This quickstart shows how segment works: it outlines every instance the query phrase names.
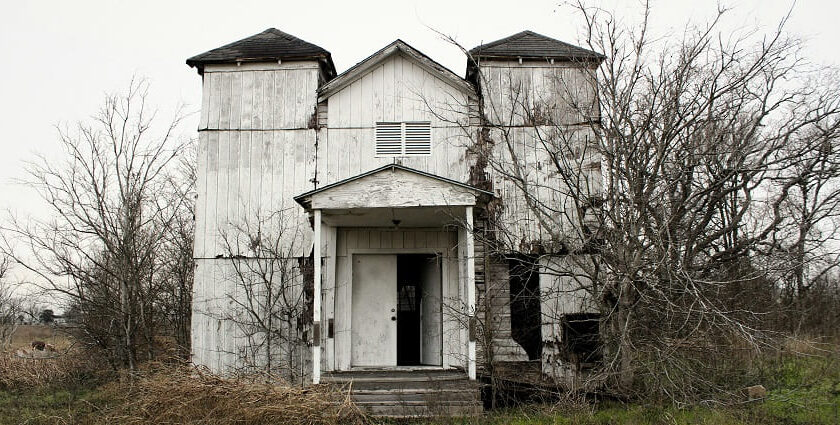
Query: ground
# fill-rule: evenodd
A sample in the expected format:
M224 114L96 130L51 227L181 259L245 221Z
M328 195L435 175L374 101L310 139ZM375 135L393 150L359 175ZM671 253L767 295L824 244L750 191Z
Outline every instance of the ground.
M702 405L680 409L672 404L659 404L603 402L599 404L563 403L548 405L533 405L488 413L477 418L431 419L412 421L418 424L502 425L611 424L840 424L840 354L836 349L817 355L787 355L769 359L764 365L761 383L769 390L766 399L723 405ZM76 377L72 385L65 382L37 382L26 385L2 385L4 376L0 376L0 424L78 424L99 423L116 424L161 422L160 411L175 411L189 407L197 412L191 423L214 424L235 423L283 423L262 418L243 420L241 415L225 417L221 412L231 407L223 404L231 397L231 391L241 387L231 387L214 399L206 396L206 391L197 387L188 394L186 388L194 378L179 375L168 382L166 376L156 378L152 383L121 385L113 377L109 380L81 378ZM140 388L141 394L150 392L148 388L169 388L160 397L143 401L153 409L124 409L125 404L136 398L127 388ZM37 360L27 360L21 364L4 363L8 369L0 370L0 375L13 373ZM52 336L50 329L27 329L21 341L37 336ZM301 397L294 400L312 400L310 391L294 389L282 397ZM216 388L215 381L202 381L203 388ZM331 423L320 420L311 421L301 418L298 423ZM372 423L403 423L398 421L371 420ZM241 403L240 408L248 408L250 401ZM170 419L168 423L184 423L180 420ZM55 343L63 344L60 337L56 337ZM294 401L296 407L305 401Z
M16 331L11 340L11 349L14 350L18 348L29 348L32 341L37 340L52 344L56 347L69 343L68 335L61 327L38 325L21 325Z

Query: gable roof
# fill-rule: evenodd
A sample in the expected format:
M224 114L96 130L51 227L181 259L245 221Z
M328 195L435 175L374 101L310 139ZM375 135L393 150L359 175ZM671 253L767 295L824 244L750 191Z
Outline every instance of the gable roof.
M345 185L388 170L396 170L408 172L416 175L436 180L443 183L471 191L477 194L487 195L494 197L493 193L461 182L401 165L401 164L392 163L339 181L308 192L295 196L293 199L302 206L306 208L310 207L312 197L323 192Z
M527 30L474 48L469 51L470 55L476 58L526 58L580 60L591 60L600 61L606 57L599 53L551 38L531 31Z
M274 28L270 28L260 33L208 51L192 57L186 60L186 64L192 67L197 67L201 73L204 65L243 62L259 62L285 60L301 60L312 59L321 61L329 78L335 75L335 67L332 61L330 52L320 47Z
M318 101L322 101L363 76L377 65L394 54L401 53L412 59L429 71L438 75L445 81L456 88L471 94L475 93L473 86L469 82L400 39L398 39L356 64L336 77L320 89Z

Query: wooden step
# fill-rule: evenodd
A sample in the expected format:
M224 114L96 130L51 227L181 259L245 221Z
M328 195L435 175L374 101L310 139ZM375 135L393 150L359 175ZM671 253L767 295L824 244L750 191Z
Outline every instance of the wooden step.
M447 417L468 416L475 416L483 414L483 409L480 403L465 403L445 405L431 405L424 403L417 403L404 402L400 403L388 403L366 404L358 405L360 409L367 414L378 417L406 418L417 417L428 417L443 416Z
M463 390L474 390L476 386L472 385L466 384L462 378L458 380L446 380L424 381L419 380L399 381L386 381L360 380L349 382L335 382L335 384L345 388L349 388L354 391L373 390L382 390L407 391L417 389L427 389L444 390L448 389Z
M322 382L344 383L343 382L379 381L383 382L432 381L463 380L467 378L466 373L460 370L454 369L427 369L415 370L411 369L377 370L366 370L362 369L349 371L329 372L322 375Z
M465 372L459 369L409 368L392 369L355 369L351 371L331 372L322 375L322 382L338 385L350 392L350 398L361 410L370 415L380 417L402 417L457 416L476 415L482 412L481 394L478 382L469 380Z
M475 389L463 388L438 389L422 388L403 390L398 391L381 389L373 390L354 390L351 396L352 400L357 403L374 402L418 402L437 403L460 402L476 402L480 401L480 392Z

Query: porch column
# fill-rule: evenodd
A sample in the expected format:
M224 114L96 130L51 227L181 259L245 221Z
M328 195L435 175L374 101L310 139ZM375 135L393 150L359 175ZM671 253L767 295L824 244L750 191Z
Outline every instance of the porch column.
M468 322L470 325L468 348L468 373L469 379L476 380L476 353L475 330L475 314L476 310L475 301L475 272L473 222L473 206L466 206L466 250L467 294Z
M313 294L313 345L312 350L313 376L313 383L317 385L320 381L320 355L321 325L320 321L321 313L321 240L321 210L317 208L314 212L314 236L313 240L314 248L314 271Z

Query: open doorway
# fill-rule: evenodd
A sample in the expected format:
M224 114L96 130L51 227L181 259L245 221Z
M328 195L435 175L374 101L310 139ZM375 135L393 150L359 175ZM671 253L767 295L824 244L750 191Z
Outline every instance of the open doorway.
M397 256L397 365L403 366L422 365L442 365L442 332L441 271L439 257L433 254L402 254Z

